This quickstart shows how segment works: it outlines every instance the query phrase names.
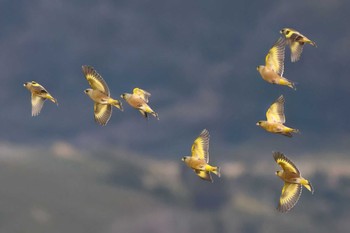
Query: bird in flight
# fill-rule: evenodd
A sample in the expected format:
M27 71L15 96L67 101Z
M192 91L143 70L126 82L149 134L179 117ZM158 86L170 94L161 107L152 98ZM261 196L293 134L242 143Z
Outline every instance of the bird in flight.
M154 111L152 109L148 104L149 100L148 99L151 95L150 93L146 91L139 88L134 88L132 94L128 93L125 93L121 95L121 99L122 97L128 104L134 108L139 110L142 115L146 118L148 118L148 114L150 114L152 115L159 120L159 118L158 114Z
M291 54L291 61L294 62L298 61L300 59L303 49L304 44L306 43L310 44L315 47L317 47L316 43L313 41L312 41L305 36L303 35L299 32L293 29L289 28L284 28L279 32L285 37L290 48Z
M94 68L90 66L83 65L82 70L88 82L91 87L83 91L94 101L94 117L95 121L101 125L106 125L108 122L112 114L112 106L113 106L123 111L121 102L110 97L110 92L108 87L102 76L98 74Z
M212 172L213 173L220 177L220 168L217 166L212 166L208 164L209 162L209 134L208 130L204 129L201 133L195 140L192 146L191 151L191 156L184 156L181 161L184 161L188 167L192 168L197 175L202 179L212 182L213 182L213 180L210 173Z
M36 116L40 113L46 99L48 99L54 103L58 105L58 104L57 100L53 97L51 95L43 86L38 83L34 81L30 81L32 82L28 82L24 83L24 87L26 87L31 93L32 114L32 116Z
M269 108L266 113L266 117L267 119L266 121L262 120L257 122L256 125L257 125L269 132L274 133L281 134L285 136L292 137L292 133L297 133L300 131L297 129L291 128L284 125L285 121L286 121L284 111L284 106L285 100L282 94Z
M300 172L293 162L289 159L281 152L274 152L273 157L277 164L281 166L282 170L276 171L276 175L281 178L284 182L284 184L277 209L278 211L282 212L286 212L290 210L295 206L299 199L301 195L302 191L302 186L309 190L313 195L314 191L313 187L309 181L302 177Z
M284 77L283 78L285 51L286 41L284 38L280 37L271 48L266 56L265 61L265 66L261 65L258 66L257 69L263 79L268 82L272 84L275 84L287 86L295 90L296 88L294 83Z

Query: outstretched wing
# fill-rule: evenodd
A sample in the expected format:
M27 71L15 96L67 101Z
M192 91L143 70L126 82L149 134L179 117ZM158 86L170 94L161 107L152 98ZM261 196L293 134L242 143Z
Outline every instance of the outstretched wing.
M133 90L133 94L138 96L142 99L147 103L148 103L148 99L151 95L150 93L146 91L139 88L134 88Z
M90 86L94 89L96 89L102 92L108 96L110 96L110 92L108 87L102 76L98 74L94 68L90 66L87 66L83 65L82 68L82 70Z
M283 154L284 153L278 152L274 152L273 155L274 159L276 162L276 163L280 165L284 171L287 171L293 173L300 174L299 170L297 168L294 163Z
M106 125L108 122L112 114L112 106L108 104L101 104L95 103L94 106L94 117L95 121L99 123L101 125Z
M290 41L291 58L292 63L293 62L297 62L300 58L303 50L304 42L292 41Z
M271 105L266 113L266 117L268 122L272 122L284 124L285 122L284 106L285 100L282 94L281 96L277 98L275 102Z
M279 204L278 205L277 210L281 212L286 212L293 208L298 201L302 192L302 188L301 184L299 184L285 183L283 187L282 192L280 198Z
M284 38L280 37L273 46L272 46L267 55L265 61L267 67L274 70L278 75L283 76L284 69L284 65L285 51L286 41Z
M208 164L209 160L209 151L208 153L209 147L209 134L208 130L204 129L199 136L200 137L197 137L193 144L191 149L192 155L192 157L199 159L204 159Z
M46 99L42 97L35 95L37 94L32 94L31 96L32 112L32 116L36 116L39 115L40 112Z

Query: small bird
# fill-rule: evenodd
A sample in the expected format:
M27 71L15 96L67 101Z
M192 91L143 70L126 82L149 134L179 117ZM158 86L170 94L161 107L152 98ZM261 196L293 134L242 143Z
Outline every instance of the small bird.
M188 167L192 168L197 175L202 179L212 182L213 182L210 172L214 173L215 174L219 177L220 177L220 167L215 167L208 164L209 160L209 134L208 130L204 129L199 136L194 142L192 146L191 151L192 152L191 156L184 156L181 161L184 161Z
M292 133L297 133L300 131L297 129L290 128L284 125L285 121L284 106L285 100L282 94L269 108L266 113L266 115L267 121L259 121L255 124L261 127L267 131L273 133L281 134L285 136L292 137Z
M257 69L263 79L268 82L273 84L284 85L296 90L295 84L289 80L283 77L284 67L284 63L285 51L286 41L284 38L280 37L271 48L268 53L265 59L265 66L261 65L257 67Z
M56 99L52 97L48 91L41 85L38 83L34 81L30 81L32 82L28 82L24 83L24 87L26 87L31 93L32 114L32 116L36 116L39 115L40 112L46 99L48 99L54 103L58 105L58 103Z
M148 113L152 115L159 120L159 117L157 113L152 110L148 104L148 99L151 95L150 93L146 91L139 88L134 88L133 90L133 94L127 93L122 94L121 97L122 98L131 106L136 109L138 109L142 115L146 118L148 117Z
M93 67L83 65L82 70L87 80L92 88L87 89L83 91L94 101L94 117L95 121L101 125L106 125L108 122L112 114L112 106L113 106L123 111L121 102L110 97L110 92L108 87L101 75L99 75Z
M300 196L302 192L302 186L306 187L313 195L314 190L310 182L301 176L301 174L297 168L291 160L286 157L283 153L277 152L273 152L273 156L276 163L280 165L283 170L276 171L276 175L281 178L284 182L284 184L277 209L278 211L282 212L286 212L292 209L298 201Z
M284 35L290 48L291 54L291 61L294 62L298 61L300 59L304 44L307 43L311 44L312 46L317 47L316 43L313 41L312 41L305 36L303 35L299 32L293 29L289 28L284 28L279 32L283 35Z

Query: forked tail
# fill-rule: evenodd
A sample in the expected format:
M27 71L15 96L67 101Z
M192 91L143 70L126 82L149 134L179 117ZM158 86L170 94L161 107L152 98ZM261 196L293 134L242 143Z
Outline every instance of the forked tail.
M306 188L313 194L314 193L314 189L311 183L312 182L307 181L309 180L303 179L302 178L301 184Z
M212 172L218 176L219 178L221 176L220 167L216 166L218 167L212 167Z
M123 111L122 103L121 102L117 100L111 99L109 102L109 103L122 111Z

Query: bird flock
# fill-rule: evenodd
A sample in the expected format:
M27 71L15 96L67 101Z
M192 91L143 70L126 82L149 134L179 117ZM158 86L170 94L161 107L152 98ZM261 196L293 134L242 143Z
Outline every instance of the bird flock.
M291 62L296 62L300 59L305 42L317 48L315 42L309 39L296 30L289 28L284 28L279 32L283 35L273 44L265 58L265 66L260 65L256 68L263 80L269 83L278 85L287 86L296 90L295 83L283 77L284 68L285 50L287 46L290 48ZM282 169L274 173L285 182L284 183L278 205L277 210L281 212L287 212L293 208L300 198L303 186L313 194L314 190L310 182L302 176L295 164L281 152L273 152L273 157L275 161ZM82 71L91 88L83 90L91 99L94 103L94 118L97 123L103 126L107 124L112 114L112 108L115 107L123 111L122 102L112 98L107 84L100 74L91 66L82 65ZM220 167L209 165L209 131L205 128L194 141L191 148L191 155L182 157L182 161L196 173L201 179L212 182L211 172L220 177ZM260 120L255 124L271 133L280 134L288 137L292 137L294 133L298 133L299 130L284 125L286 120L284 112L284 106L285 100L282 94L275 101L268 109L266 113L266 120ZM151 93L137 87L133 89L133 93L124 93L119 96L131 106L136 109L141 113L143 117L148 118L149 114L160 120L158 115L148 104ZM57 100L41 85L34 81L24 83L24 85L31 93L32 116L39 115L44 104L47 99L58 105Z

